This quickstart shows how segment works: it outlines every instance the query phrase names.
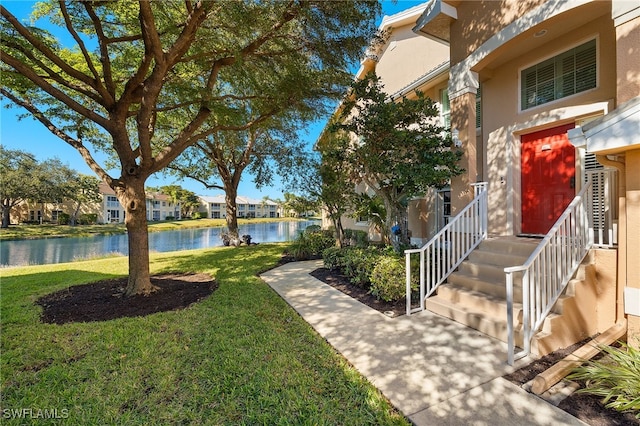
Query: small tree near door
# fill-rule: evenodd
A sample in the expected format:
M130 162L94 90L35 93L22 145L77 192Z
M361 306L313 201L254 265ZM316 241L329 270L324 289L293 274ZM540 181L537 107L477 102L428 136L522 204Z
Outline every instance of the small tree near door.
M343 109L338 121L329 128L334 132L346 132L354 136L341 149L345 163L350 165L350 177L353 183L365 183L382 200L386 214L384 220L384 234L392 236L392 227L398 227L397 238L390 239L394 248L399 251L410 243L406 227L407 203L410 198L422 196L432 187L441 187L447 184L451 178L464 172L457 163L463 153L454 147L448 131L438 124L439 111L436 103L418 91L410 98L394 99L383 91L383 86L376 74L370 73L363 80L354 82L349 97L343 104Z

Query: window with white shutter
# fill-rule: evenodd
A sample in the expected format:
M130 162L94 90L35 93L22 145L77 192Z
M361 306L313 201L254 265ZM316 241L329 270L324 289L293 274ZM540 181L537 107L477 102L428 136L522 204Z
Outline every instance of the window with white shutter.
M596 39L590 41L526 69L521 72L521 109L524 110L585 91L595 88L597 83Z

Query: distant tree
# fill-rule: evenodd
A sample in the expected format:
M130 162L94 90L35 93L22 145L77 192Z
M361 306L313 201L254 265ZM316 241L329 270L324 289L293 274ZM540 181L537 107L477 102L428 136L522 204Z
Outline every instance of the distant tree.
M304 215L308 212L315 211L318 206L318 201L315 199L310 197L306 197L287 192L285 192L284 195L285 200L283 204L283 207L288 214L294 213L296 217L300 217Z
M67 199L73 202L73 210L70 216L70 223L73 227L77 224L78 216L82 206L89 203L96 203L102 201L102 196L99 188L100 180L94 176L80 174L77 179L69 183L69 190L66 196Z
M341 218L350 210L356 186L349 180L349 170L348 165L343 159L342 153L329 139L332 135L326 135L316 149L321 153L321 158L311 158L307 169L314 171L307 176L306 182L303 186L310 195L317 200L327 216L331 220L336 233L337 244L342 247L344 236L344 230Z
M335 96L347 79L346 66L359 57L363 47L375 29L374 20L380 10L379 3L365 0L313 2L285 1L215 1L195 0L173 1L64 1L39 3L36 17L48 18L50 23L68 34L75 44L66 46L44 29L26 25L0 4L2 96L40 122L55 135L76 149L96 175L113 189L124 208L129 244L129 275L126 295L147 294L156 290L150 281L148 234L144 183L153 174L164 169L187 148L222 130L245 130L272 114L275 107L306 97L322 101ZM107 151L119 163L113 176L95 158L95 150ZM251 122L242 122L234 103L252 99Z
M285 176L296 172L295 166L297 156L301 155L302 147L295 134L296 125L291 123L287 129L283 128L283 117L285 106L274 112L274 116L244 131L231 131L217 132L206 139L198 142L169 167L180 175L194 179L210 189L221 189L225 192L226 218L228 234L231 238L239 239L236 202L240 182L245 171L250 171L256 188L272 184L275 173Z
M198 196L193 192L183 188L178 185L168 185L157 188L158 192L168 195L174 204L180 204L180 214L182 218L189 217L199 208L200 204Z
M385 93L378 77L371 72L364 79L354 82L349 97L344 101L340 119L329 129L334 132L346 132L354 136L349 144L344 146L344 159L351 167L350 177L354 183L365 183L383 202L386 214L384 226L386 234L390 236L392 227L399 226L398 238L393 238L392 242L396 251L409 244L408 234L406 226L407 203L410 198L424 195L429 188L445 186L451 178L463 172L458 163L462 153L454 147L448 131L438 124L439 111L436 103L418 91L413 98L394 99Z
M2 219L1 228L8 228L10 224L10 213L12 208L25 201L36 198L40 185L38 171L39 164L33 155L27 152L19 150L7 150L0 144L0 194L2 213Z

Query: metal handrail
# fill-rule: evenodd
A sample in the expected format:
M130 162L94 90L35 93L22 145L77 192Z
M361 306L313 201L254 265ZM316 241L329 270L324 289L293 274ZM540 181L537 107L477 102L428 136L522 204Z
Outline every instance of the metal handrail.
M591 180L589 180L523 265L505 268L506 280L508 344L508 364L513 365L514 361L529 354L534 333L541 325L566 287L593 244L593 234L590 224L589 212ZM522 271L523 350L515 354L514 313L514 281L513 274Z
M406 315L425 309L425 298L432 294L462 262L487 236L488 221L487 212L488 195L487 191L488 183L483 182L474 184L474 199L440 231L435 236L419 249L406 250ZM411 258L412 254L420 254L420 307L411 309Z

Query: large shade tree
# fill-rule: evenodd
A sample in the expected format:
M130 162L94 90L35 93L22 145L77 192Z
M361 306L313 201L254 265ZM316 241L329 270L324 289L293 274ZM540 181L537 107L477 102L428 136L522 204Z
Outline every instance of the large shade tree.
M63 45L55 36L41 28L29 26L10 12L10 4L0 6L1 58L3 79L0 94L43 124L54 134L77 150L96 175L114 190L125 211L129 243L129 279L126 294L146 294L155 290L150 281L144 182L149 176L165 168L188 147L220 131L247 129L272 114L274 108L300 97L321 99L334 92L347 64L358 58L362 47L371 36L379 5L370 1L223 1L207 0L125 1L61 1L44 3L36 9L73 43ZM235 102L253 98L251 121L242 123L238 116ZM105 150L116 159L118 168L110 169L97 161L96 149Z
M406 216L408 199L423 195L431 188L445 186L452 177L463 172L457 163L462 153L454 147L449 132L439 124L439 109L435 102L417 90L412 98L404 97L395 99L385 92L379 78L374 73L370 73L361 80L354 82L348 98L344 101L338 120L330 126L330 131L353 136L348 139L342 137L343 146L338 148L343 154L341 159L349 165L351 180L372 190L383 202L385 215L383 233L391 242L397 250L409 245ZM390 238L394 227L398 228L397 238Z

